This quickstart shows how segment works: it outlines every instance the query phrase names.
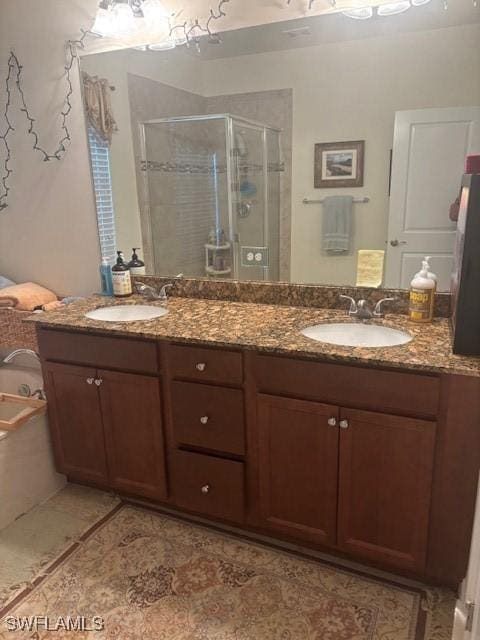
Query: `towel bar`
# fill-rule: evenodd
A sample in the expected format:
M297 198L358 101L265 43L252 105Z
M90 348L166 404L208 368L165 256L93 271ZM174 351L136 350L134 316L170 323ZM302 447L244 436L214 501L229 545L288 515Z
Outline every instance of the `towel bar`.
M316 200L308 199L309 198L304 198L302 202L304 203L302 204L323 204L325 200L325 198ZM368 203L371 199L367 196L366 196L362 198L354 198L353 201L355 203Z

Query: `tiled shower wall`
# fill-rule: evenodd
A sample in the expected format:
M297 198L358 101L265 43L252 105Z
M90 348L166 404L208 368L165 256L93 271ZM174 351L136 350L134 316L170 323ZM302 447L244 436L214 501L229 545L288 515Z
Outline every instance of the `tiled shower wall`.
M281 157L285 165L285 171L281 173L280 192L281 193L279 218L280 222L280 281L290 281L291 229L291 183L292 147L293 93L292 89L285 89L206 97L206 112L211 114L216 113L227 113L239 116L274 127L281 130Z
M209 97L205 97L136 75L128 74L128 84L138 190L145 260L148 273L154 273L154 256L152 240L155 246L155 253L162 256L162 272L172 274L177 273L179 261L185 260L177 254L183 239L175 239L182 226L178 224L178 205L175 201L175 174L163 174L162 180L150 181L152 201L158 209L158 214L151 217L156 221L151 225L150 217L147 213L144 184L145 173L140 170L141 151L139 121L176 116L228 113L257 121L281 129L281 153L286 169L281 175L280 224L280 280L287 282L290 278L291 197L292 115L292 91L288 89ZM197 126L190 129L186 146L199 152L206 146L216 144L220 150L225 141L213 140L213 129L210 135ZM161 161L171 160L165 152L171 144L167 137L156 135ZM195 261L184 266L193 274L204 275L203 260L196 256ZM188 216L188 207L183 211Z

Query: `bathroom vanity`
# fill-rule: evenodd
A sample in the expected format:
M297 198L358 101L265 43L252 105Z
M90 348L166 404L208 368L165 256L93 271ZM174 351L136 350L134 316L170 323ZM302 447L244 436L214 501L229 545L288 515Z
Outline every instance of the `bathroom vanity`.
M313 342L299 332L314 321L343 318L343 311L175 298L168 301L169 314L156 321L109 325L84 318L85 311L99 305L97 297L36 319L57 467L72 480L105 488L224 524L326 551L436 583L456 586L465 577L480 460L480 359L451 356L448 319L440 319L428 327L410 326L405 316L391 316L383 322L412 332L414 338L410 344L383 349L346 348Z

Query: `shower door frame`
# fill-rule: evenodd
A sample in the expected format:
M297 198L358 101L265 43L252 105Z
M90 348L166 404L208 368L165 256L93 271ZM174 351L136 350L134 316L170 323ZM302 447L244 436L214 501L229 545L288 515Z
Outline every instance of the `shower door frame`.
M278 134L279 151L281 155L281 148L280 137L283 130L252 120L227 113L212 114L185 116L173 116L142 121L138 123L141 155L140 164L144 163L148 164L145 127L148 125L218 120L223 119L225 123L226 143L227 191L229 230L229 240L233 246L232 265L232 280L239 280L239 270L240 250L236 218L233 214L232 189L232 151L234 142L233 129L234 122L239 123L246 127L262 132L264 200L263 230L264 234L264 246L268 246L269 221L268 216L268 165L267 130L273 131ZM156 276L155 254L153 250L153 236L152 232L150 192L148 180L148 168L141 170L143 189L143 219L141 223L142 231L148 239L149 248L148 255L144 248L144 254L149 260L153 266L153 271ZM269 281L270 266L263 267L264 281ZM173 276L178 274L159 274Z

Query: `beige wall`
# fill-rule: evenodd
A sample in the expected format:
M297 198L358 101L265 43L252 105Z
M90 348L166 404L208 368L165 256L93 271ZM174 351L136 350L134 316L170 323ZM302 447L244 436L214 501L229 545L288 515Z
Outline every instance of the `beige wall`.
M323 257L320 250L321 222L322 207L302 204L302 198L347 193L370 196L372 202L355 206L355 248L384 248L388 207L388 186L389 154L392 144L394 113L398 110L432 107L480 105L480 57L478 53L480 25L469 25L426 32L410 33L374 39L336 43L314 47L204 62L203 75L206 95L275 89L293 88L292 247L292 281L343 283L353 281L355 273L355 256ZM349 140L366 139L365 187L349 190L333 189L313 190L313 146L315 142Z
M86 140L77 75L74 73L73 115L69 122L73 142L62 162L43 162L41 156L32 152L32 139L27 135L24 117L16 108L11 119L17 130L11 138L13 174L10 181L9 207L0 214L0 272L17 281L34 280L52 288L59 293L90 293L99 287L98 267L99 259L99 246ZM76 2L69 2L68 12L61 0L42 0L39 4L28 0L2 1L0 9L0 77L5 77L9 48L13 47L23 66L24 88L41 136L41 143L51 150L55 148L61 135L59 115L66 90L62 74L65 61L64 44L66 38L77 36L79 26L85 23L86 16L85 7L95 6L96 1L82 3L81 9ZM0 103L4 101L3 82L0 91ZM3 131L4 123L2 119L0 126ZM3 148L0 156L3 160Z

